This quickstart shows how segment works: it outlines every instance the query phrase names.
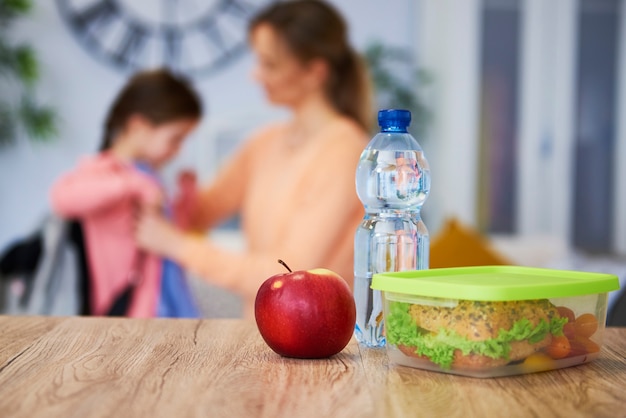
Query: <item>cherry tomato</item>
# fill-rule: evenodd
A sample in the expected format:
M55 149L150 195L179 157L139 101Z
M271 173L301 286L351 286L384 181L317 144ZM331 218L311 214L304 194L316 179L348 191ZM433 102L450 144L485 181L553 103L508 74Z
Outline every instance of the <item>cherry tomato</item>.
M546 353L553 359L560 359L566 357L570 353L571 347L569 339L564 335L560 336L553 336L551 343L546 349Z
M585 337L589 338L597 331L598 327L598 323L597 319L593 314L589 313L585 313L577 317L574 323L575 331L576 336Z
M600 346L589 338L581 337L576 337L577 341L581 343L585 348L587 351L587 353L596 353L600 351Z
M550 370L555 368L554 360L546 354L539 352L532 354L525 359L522 365L527 371L532 372Z
M587 348L584 343L580 341L578 337L576 337L570 340L570 346L571 346L570 350L569 357L575 357L585 355L587 354Z
M567 322L569 323L564 324L563 328L563 332L566 337L571 340L572 339L575 337L575 327L573 322L571 323Z
M575 319L575 315L573 311L569 308L564 306L560 306L556 308L561 318L566 318L568 319L568 323L574 323Z

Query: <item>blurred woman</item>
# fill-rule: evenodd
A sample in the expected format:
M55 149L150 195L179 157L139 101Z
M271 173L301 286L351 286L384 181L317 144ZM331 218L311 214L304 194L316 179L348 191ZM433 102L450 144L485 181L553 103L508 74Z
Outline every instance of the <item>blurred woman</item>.
M203 232L239 212L247 249L239 253L225 250L211 240L174 228L155 213L145 212L138 225L137 238L141 246L174 259L207 281L240 294L244 302L245 316L252 317L255 296L260 284L271 275L285 271L276 261L281 258L295 270L323 267L336 271L351 285L353 281L353 238L364 211L355 191L355 172L361 151L367 145L371 110L371 93L364 65L348 42L347 28L342 16L332 7L323 1L303 0L273 4L254 18L249 26L249 40L257 61L254 76L265 91L268 101L274 105L286 107L290 112L290 120L263 128L250 138L210 184L197 192L181 196L177 206L194 230Z

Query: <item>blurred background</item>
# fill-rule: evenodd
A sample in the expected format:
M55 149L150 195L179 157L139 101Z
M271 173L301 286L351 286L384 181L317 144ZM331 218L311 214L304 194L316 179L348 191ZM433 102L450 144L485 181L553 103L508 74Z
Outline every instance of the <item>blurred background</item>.
M451 219L485 239L480 242L517 264L612 272L626 279L626 1L620 0L389 0L331 0L348 20L352 42L367 58L378 93L377 107L410 107L417 118L412 130L424 147L431 166L432 192L424 207L424 220L434 238L444 233ZM261 90L251 79L252 57L245 45L247 17L270 0L157 1L153 0L0 0L0 250L34 229L48 209L48 190L53 181L82 156L97 151L104 114L116 93L134 69L166 62L192 76L208 110L206 118L165 174L169 185L180 168L193 168L203 180L209 180L221 163L254 128L284 116L281 110L267 106ZM204 36L210 40L210 49L183 29L199 17L207 22ZM217 232L225 246L240 246L235 222ZM146 28L169 19L179 27L152 39ZM23 14L11 14L9 5L21 7L33 3ZM22 47L21 56L10 49Z

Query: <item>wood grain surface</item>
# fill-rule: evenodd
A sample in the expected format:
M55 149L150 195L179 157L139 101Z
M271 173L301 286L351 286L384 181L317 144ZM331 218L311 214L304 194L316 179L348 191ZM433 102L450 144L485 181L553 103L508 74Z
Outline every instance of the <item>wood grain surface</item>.
M599 358L588 364L554 371L502 378L476 379L419 370L390 364L384 351L361 348L354 340L340 354L324 360L300 360L280 357L266 346L253 323L241 320L190 320L95 318L0 317L0 417L351 417L496 417L626 417L626 328L606 329L604 346Z

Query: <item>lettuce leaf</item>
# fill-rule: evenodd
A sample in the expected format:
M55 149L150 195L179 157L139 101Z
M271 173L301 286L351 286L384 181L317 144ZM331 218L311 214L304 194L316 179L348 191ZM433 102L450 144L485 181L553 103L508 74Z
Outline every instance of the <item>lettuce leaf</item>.
M501 329L496 338L480 341L469 340L452 330L441 328L435 333L423 329L416 325L409 313L409 303L399 302L391 302L389 306L389 315L387 319L386 331L388 343L396 345L403 345L416 348L416 354L427 357L436 364L445 369L449 369L454 359L454 353L458 348L465 356L471 353L487 356L495 359L502 358L508 359L511 347L510 342L527 340L531 343L536 343L544 339L548 333L555 335L562 335L563 325L567 322L567 318L554 318L549 322L543 319L534 327L526 317L514 323L510 330Z

